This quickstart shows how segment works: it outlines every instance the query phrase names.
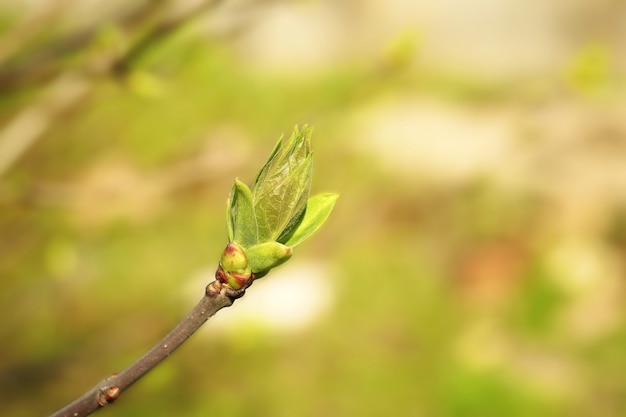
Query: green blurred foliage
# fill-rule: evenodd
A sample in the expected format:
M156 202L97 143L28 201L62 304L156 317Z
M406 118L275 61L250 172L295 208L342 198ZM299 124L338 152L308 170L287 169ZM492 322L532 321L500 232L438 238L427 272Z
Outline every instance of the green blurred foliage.
M119 416L315 416L620 416L626 408L626 329L624 295L624 205L619 186L584 189L613 158L623 158L626 128L611 116L625 103L618 69L610 69L609 46L588 46L552 73L527 78L489 79L459 69L431 69L421 51L431 40L419 30L402 30L384 47L356 60L348 58L305 74L259 70L235 46L237 40L205 36L191 26L154 48L121 77L93 77L90 92L79 104L57 116L42 137L0 178L0 401L5 415L40 415L53 411L110 373L127 366L170 329L201 296L226 243L225 204L234 176L250 183L278 136L305 122L313 126L314 172L313 192L340 192L341 197L325 228L296 250L292 263L309 259L329 268L335 302L310 326L293 333L241 323L226 333L211 323L103 413ZM485 115L499 121L513 114L512 150L494 166L482 166L459 179L445 179L479 145L449 146L450 160L435 169L422 167L429 160L399 136L438 143L447 139L401 127L382 138L383 147L372 146L370 109L383 111L387 102L406 104L407 98L480 119ZM5 125L37 99L38 87L0 96L0 120ZM114 48L117 34L112 28L101 35L102 49ZM19 16L0 14L0 29L8 31ZM578 94L610 85L611 94ZM272 278L272 274L249 289L246 298ZM391 162L385 160L386 148L395 150ZM462 133L473 139L470 122Z

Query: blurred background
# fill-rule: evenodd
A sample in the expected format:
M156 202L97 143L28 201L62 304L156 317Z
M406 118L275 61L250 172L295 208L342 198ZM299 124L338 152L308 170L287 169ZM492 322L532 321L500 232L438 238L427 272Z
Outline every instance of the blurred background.
M167 332L200 299L226 243L225 202L235 176L250 183L281 133L288 136L296 123L314 126L314 192L337 192L342 195L328 223L285 264L258 282L231 308L221 311L175 354L100 414L114 416L624 416L626 407L626 4L618 0L535 0L409 1L301 0L146 1L0 0L0 408L6 416L37 416L52 413L108 375L129 365Z

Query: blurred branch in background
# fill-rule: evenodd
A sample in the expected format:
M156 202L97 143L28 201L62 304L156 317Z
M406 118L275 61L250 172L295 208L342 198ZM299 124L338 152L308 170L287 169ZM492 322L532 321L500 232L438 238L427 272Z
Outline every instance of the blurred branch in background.
M219 4L221 0L203 1L191 8L177 14L173 9L174 1L150 0L118 16L104 16L85 29L79 28L68 34L62 34L33 45L32 39L37 37L46 27L45 22L54 22L71 4L71 0L60 0L50 6L50 11L39 18L25 22L15 28L5 37L14 41L0 45L0 93L6 93L25 87L32 88L48 81L66 70L67 62L76 57L83 58L75 66L78 70L103 74L110 72L124 75L140 57L183 26ZM105 61L106 65L99 64L97 68L89 67L89 59L84 59L85 52L94 47L103 31L112 28L119 32L124 39L123 51L112 49L107 51L99 50L97 58L99 62ZM20 36L23 32L32 34L24 38Z
M14 28L4 35L0 40L0 72L6 71L4 67L9 61L19 55L24 53L24 50L31 41L41 35L44 30L49 29L49 25L58 20L72 0L53 0L46 5L42 11L26 18Z
M183 26L218 4L221 0L204 1L177 15L171 16L171 1L148 1L119 17L107 16L92 26L37 45L30 45L31 41L42 34L48 23L55 21L72 3L67 0L60 0L51 4L43 13L20 24L9 33L0 47L0 94L12 94L24 89L30 90L45 85L44 91L12 119L0 132L0 178L10 167L55 121L58 116L78 103L89 92L92 76L108 76L123 77L132 70L133 66L143 55L173 34ZM105 28L114 27L130 40L124 51L117 53L115 49L99 52L97 56L98 68L85 55ZM69 68L65 62L76 55L79 61Z
M89 82L84 78L74 74L63 74L56 79L37 100L34 104L30 104L10 121L0 132L0 178L39 137L44 134L51 124L55 122L56 118L70 107L76 104L89 90Z

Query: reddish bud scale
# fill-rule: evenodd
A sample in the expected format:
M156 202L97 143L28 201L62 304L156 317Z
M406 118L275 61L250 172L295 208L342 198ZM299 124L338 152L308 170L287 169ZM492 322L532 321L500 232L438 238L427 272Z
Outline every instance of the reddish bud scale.
M230 287L235 290L239 289L245 286L253 278L253 274L250 272L226 272L221 265L220 265L216 271L215 278L220 282Z
M252 274L248 262L246 252L240 245L235 242L230 242L226 247L221 258L220 263L215 275L217 280L235 290L239 289L246 286L252 278Z
M112 386L105 389L103 389L98 397L98 404L102 407L116 400L120 396L121 392L120 388L116 386Z
M110 387L107 391L105 396L108 402L112 402L118 398L121 392L119 387L113 386L115 387Z
M245 271L248 266L248 261L245 250L241 246L234 242L230 242L226 247L222 255L220 263L226 271L231 272L238 272Z
M216 279L220 282L224 284L227 284L228 282L228 278L225 271L223 269L221 265L220 265L216 271L215 276Z

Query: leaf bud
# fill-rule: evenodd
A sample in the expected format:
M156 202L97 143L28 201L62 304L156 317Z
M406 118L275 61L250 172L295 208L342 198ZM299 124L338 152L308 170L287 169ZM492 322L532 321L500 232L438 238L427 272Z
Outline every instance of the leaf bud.
M239 289L245 285L252 275L245 250L235 242L230 242L226 247L221 257L220 264L216 272L216 279L234 289Z

